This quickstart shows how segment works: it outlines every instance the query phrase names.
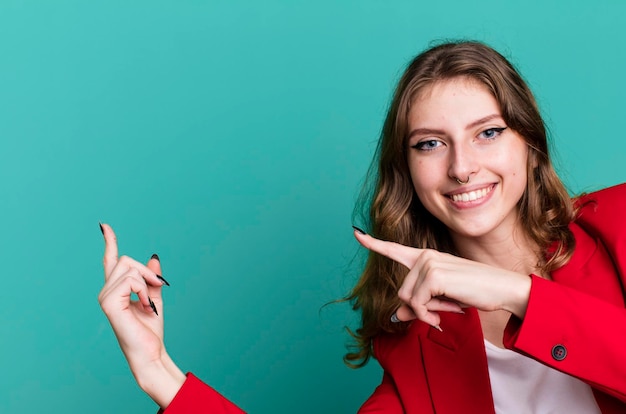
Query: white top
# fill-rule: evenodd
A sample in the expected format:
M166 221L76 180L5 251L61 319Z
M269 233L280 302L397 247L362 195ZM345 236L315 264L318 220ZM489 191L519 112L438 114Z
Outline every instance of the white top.
M511 350L499 348L485 340L487 360L496 414L601 414L594 397L590 386L578 379L551 368L539 362Z

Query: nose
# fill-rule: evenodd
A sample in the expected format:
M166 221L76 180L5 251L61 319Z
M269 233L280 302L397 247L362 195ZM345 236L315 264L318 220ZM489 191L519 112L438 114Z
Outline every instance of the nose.
M452 146L449 152L449 162L448 175L451 179L456 181L460 184L467 184L472 176L478 172L479 166L479 160L477 159L477 155L470 145L457 144L457 145Z

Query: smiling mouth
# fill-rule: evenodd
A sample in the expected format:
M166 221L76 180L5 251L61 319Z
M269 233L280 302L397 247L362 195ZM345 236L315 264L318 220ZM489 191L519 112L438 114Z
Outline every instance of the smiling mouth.
M455 202L466 202L478 200L484 197L491 192L494 186L491 185L482 189L457 194L449 195L450 198Z

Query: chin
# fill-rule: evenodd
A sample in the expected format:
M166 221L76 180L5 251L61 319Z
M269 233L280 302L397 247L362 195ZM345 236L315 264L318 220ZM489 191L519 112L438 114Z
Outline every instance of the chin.
M462 237L469 238L478 238L486 236L490 234L498 227L492 224L482 223L472 223L470 224L466 223L462 225L458 225L448 226L451 233Z

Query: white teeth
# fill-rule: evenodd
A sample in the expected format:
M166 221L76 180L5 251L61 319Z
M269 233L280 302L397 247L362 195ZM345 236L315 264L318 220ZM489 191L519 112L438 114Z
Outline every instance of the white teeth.
M489 188L484 188L480 190L472 191L471 192L452 195L451 198L456 202L463 201L461 202L473 201L477 200L486 196L490 192L492 187L487 187Z

